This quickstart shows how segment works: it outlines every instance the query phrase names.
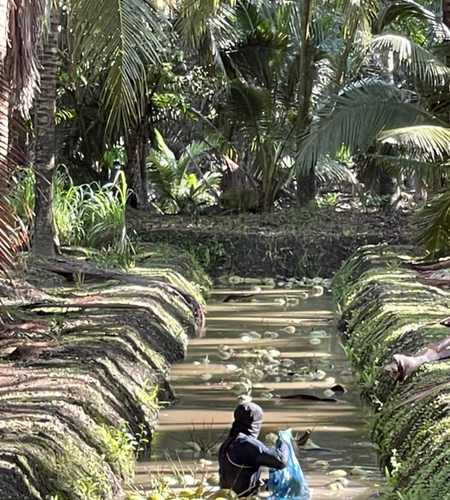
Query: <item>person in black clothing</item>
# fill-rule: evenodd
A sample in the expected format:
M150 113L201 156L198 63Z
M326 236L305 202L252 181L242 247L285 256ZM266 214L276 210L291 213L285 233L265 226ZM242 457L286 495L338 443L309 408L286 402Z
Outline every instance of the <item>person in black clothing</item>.
M222 489L234 490L241 498L255 494L263 483L260 479L262 466L277 469L283 469L287 464L289 449L286 443L282 443L280 449L270 448L258 440L262 425L263 417L263 410L256 403L242 403L237 406L234 413L234 421L228 437L219 449L219 463L220 485Z

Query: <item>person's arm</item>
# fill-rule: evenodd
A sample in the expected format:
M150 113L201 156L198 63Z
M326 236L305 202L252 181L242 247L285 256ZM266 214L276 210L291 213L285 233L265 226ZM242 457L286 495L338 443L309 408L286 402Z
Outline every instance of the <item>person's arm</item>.
M289 453L289 449L288 445L284 441L279 448L270 448L262 443L260 443L256 460L256 464L260 466L264 466L275 469L282 469L286 467L288 462Z

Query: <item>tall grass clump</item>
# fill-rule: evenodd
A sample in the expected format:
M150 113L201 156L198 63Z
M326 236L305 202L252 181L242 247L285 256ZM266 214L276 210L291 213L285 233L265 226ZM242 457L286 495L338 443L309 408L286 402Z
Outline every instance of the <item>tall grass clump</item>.
M63 245L88 247L93 250L92 256L103 264L129 267L133 262L135 251L133 244L127 232L126 221L126 206L128 195L128 189L124 173L120 172L115 182L103 185L96 183L76 185L64 167L58 170L54 177L53 184L53 212L55 227L59 241ZM32 166L18 170L16 178L16 187L11 197L11 203L16 213L29 230L32 226L34 218L35 190L35 176Z

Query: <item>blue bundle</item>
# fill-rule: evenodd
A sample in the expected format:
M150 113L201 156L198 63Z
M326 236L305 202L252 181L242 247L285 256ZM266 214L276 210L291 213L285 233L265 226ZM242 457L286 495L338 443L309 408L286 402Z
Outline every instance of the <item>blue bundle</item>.
M284 441L288 446L289 453L287 466L283 469L279 470L271 470L269 475L268 488L272 493L270 500L310 500L311 496L310 491L302 470L298 461L294 450L293 441L291 430L279 431L276 447L279 448Z

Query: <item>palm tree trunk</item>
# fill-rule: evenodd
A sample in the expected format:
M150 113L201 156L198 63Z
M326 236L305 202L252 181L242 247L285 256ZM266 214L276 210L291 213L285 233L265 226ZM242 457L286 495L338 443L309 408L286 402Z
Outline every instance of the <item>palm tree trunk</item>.
M146 143L147 141L141 127L130 134L127 143L127 158L126 173L128 185L132 193L130 200L130 205L134 208L145 210L149 208L148 197L147 175L145 161Z
M55 157L56 149L55 120L56 98L56 86L58 67L58 38L59 12L57 7L52 8L49 30L43 47L41 81L40 90L36 98L35 113L35 129L36 133L35 144L36 199L35 213L35 220L32 249L35 256L53 257L55 253L55 234L52 207L52 184L56 161Z
M301 22L302 24L302 44L300 54L299 82L301 87L299 97L299 109L297 121L297 129L299 133L305 132L309 126L311 121L311 117L310 113L313 82L313 60L314 50L311 41L312 0L306 0L303 9ZM297 205L304 206L314 199L316 192L315 169L311 168L308 172L303 172L297 175Z
M443 17L443 21L446 25L446 26L450 28L450 0L442 0L442 7Z
M8 45L8 0L0 0L0 162L6 162L8 153L9 131L9 106L10 100L9 79L5 71L5 62Z

